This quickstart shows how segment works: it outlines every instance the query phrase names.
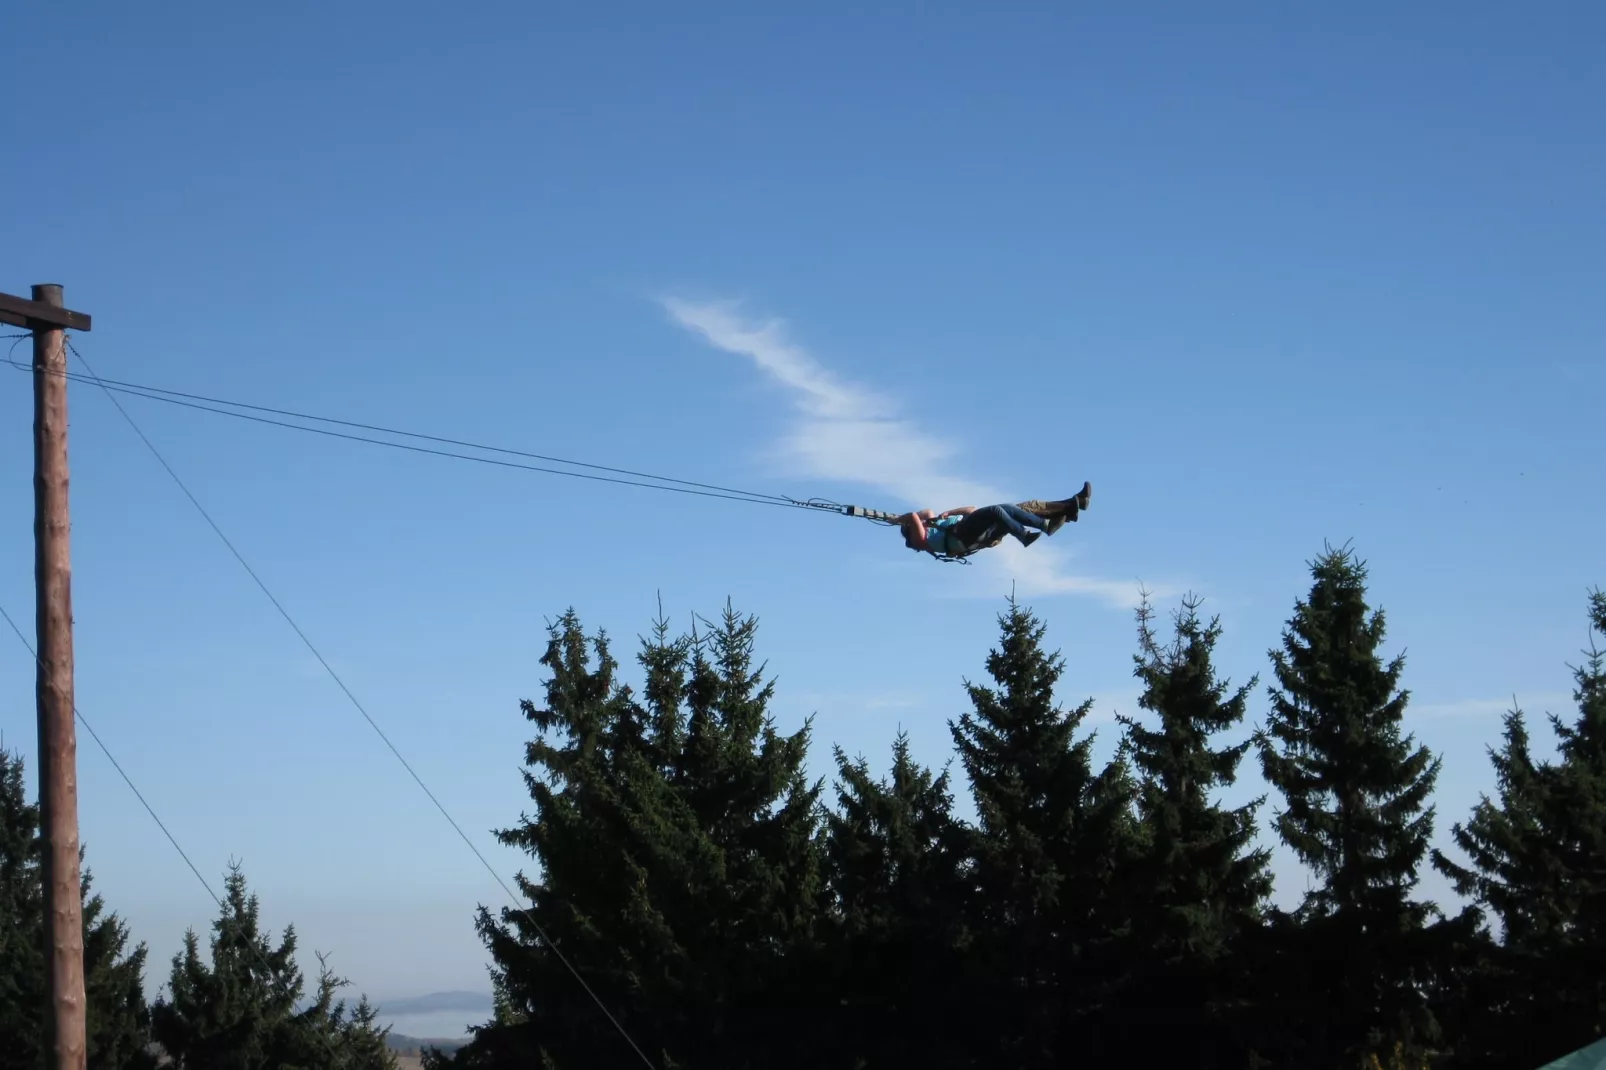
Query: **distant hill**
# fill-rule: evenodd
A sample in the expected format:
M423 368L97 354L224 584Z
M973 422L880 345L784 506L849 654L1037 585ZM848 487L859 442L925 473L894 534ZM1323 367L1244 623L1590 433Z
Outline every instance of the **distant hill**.
M493 1008L493 1000L491 994L463 991L449 991L408 998L385 1001L377 1006L382 1016L416 1015L458 1011L483 1013L488 1016Z
M424 1048L436 1048L446 1054L453 1053L465 1045L466 1041L462 1039L449 1040L436 1038L418 1038L401 1035L391 1034L388 1038L388 1046L392 1052L402 1055L419 1055Z

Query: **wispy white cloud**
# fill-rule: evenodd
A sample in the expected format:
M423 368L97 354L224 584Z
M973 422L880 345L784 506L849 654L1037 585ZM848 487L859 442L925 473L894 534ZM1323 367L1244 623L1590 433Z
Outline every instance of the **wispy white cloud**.
M782 320L754 321L744 317L734 302L695 302L666 297L661 304L676 323L697 334L718 349L747 358L789 392L800 416L775 444L779 458L798 476L861 484L892 496L911 506L943 508L964 504L986 504L1013 499L994 487L956 473L953 466L960 449L952 440L934 437L901 413L895 401L859 384L843 380L788 337ZM965 593L996 597L1000 578L1012 581L1023 596L1090 595L1123 607L1137 604L1138 582L1087 576L1069 569L1069 553L1044 541L1029 549L1008 540L977 558L981 582L964 582ZM1173 592L1149 583L1151 593L1160 597ZM1067 493L1067 488L1048 488L1042 494Z
M906 694L866 694L862 692L829 692L812 691L798 693L792 700L793 705L812 710L840 712L844 710L880 712L913 709L930 704L929 696Z
M1116 723L1117 716L1124 716L1142 721L1150 716L1137 705L1141 691L1131 688L1114 691L1098 691L1085 697L1072 690L1057 696L1062 705L1068 707L1079 703L1085 698L1091 698L1093 705L1088 717L1089 727Z
M888 697L872 697L864 700L864 707L869 710L876 711L914 709L918 704L913 698L898 696L890 696Z
M931 435L898 413L895 403L857 384L845 382L784 336L784 324L776 319L756 324L742 319L732 303L693 303L669 298L663 304L676 323L698 334L718 349L744 356L790 392L801 417L778 441L779 455L798 475L865 484L912 502L950 501L956 504L995 500L992 488L954 475L946 467L958 451L951 442Z
M1570 696L1560 693L1547 693L1526 699L1512 697L1423 703L1412 703L1408 708L1408 715L1436 718L1490 718L1502 716L1514 707L1522 708L1531 720L1535 715L1542 716L1545 711L1560 708L1570 702Z

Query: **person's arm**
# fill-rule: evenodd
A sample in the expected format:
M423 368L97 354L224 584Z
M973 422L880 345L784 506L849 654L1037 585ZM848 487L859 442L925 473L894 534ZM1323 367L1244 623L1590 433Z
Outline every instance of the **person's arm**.
M941 514L939 518L944 518L954 516L966 516L976 511L976 507L967 505L948 510Z
M924 547L927 537L927 530L922 513L929 513L930 509L908 514L907 519L908 528L912 530L914 541Z

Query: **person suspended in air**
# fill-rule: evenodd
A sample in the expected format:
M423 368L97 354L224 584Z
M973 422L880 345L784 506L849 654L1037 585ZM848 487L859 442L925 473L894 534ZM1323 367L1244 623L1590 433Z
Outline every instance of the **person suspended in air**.
M1075 522L1090 503L1092 485L1085 483L1080 492L1071 498L1054 501L1035 500L1013 504L1002 503L982 507L966 506L950 509L939 514L927 509L903 514L896 519L908 549L946 559L963 559L983 549L997 546L1007 536L1013 536L1024 546L1030 546L1044 534L1052 535L1067 522Z

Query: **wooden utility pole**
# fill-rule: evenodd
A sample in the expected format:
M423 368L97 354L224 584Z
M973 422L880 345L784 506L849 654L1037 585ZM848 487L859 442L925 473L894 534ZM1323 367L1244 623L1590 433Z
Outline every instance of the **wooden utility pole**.
M64 309L61 285L33 285L31 302L0 293L0 322L26 327L33 333L35 476L35 503L38 751L41 817L43 826L47 997L47 1036L52 1070L86 1070L86 1010L78 832L67 442L67 369L64 327L89 330L90 317Z

